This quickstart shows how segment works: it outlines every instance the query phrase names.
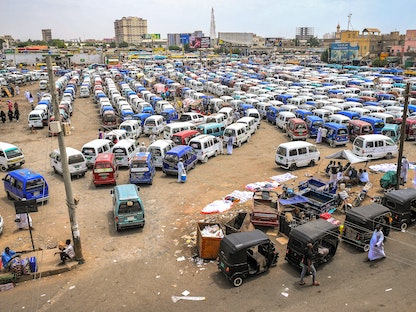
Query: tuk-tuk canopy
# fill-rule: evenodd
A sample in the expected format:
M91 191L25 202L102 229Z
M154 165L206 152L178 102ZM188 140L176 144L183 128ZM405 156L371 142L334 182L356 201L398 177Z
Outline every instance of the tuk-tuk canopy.
M230 254L235 254L242 250L246 249L253 246L269 242L269 238L265 233L260 230L256 230L252 231L244 232L230 234L225 236L221 241L221 250L226 250Z
M346 212L346 221L349 222L357 224L365 225L368 221L371 221L378 217L388 213L391 211L386 207L382 205L374 203L364 206L355 207L351 209Z
M416 200L416 189L410 188L406 189L394 190L385 194L383 199L382 201L383 205L387 206L388 207L392 210L399 211L408 211L410 208L410 202L414 200ZM393 202L394 204L394 208L393 205L389 204L389 202Z
M323 234L327 234L331 235L331 233L337 237L339 233L337 226L323 219L317 219L305 223L294 228L290 231L289 235L289 239L294 238L304 243L305 245L310 242L314 242L323 237Z

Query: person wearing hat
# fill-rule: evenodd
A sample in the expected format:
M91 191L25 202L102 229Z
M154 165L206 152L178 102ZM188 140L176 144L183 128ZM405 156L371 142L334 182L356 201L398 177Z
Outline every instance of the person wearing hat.
M304 285L306 284L304 280L304 278L306 274L306 272L311 272L312 276L312 285L315 286L319 286L320 284L316 279L316 270L313 263L313 256L314 258L313 249L313 245L312 243L308 243L304 253L303 259L301 264L302 268L299 285Z
M377 224L373 233L372 237L370 241L370 248L368 252L368 260L371 261L384 258L386 257L384 249L384 233L383 233L381 224Z

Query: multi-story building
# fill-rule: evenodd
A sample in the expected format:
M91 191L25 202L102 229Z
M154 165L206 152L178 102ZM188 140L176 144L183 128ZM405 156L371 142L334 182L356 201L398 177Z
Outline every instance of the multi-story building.
M304 40L306 41L314 37L314 28L312 27L297 27L296 30L296 39L299 40Z
M140 44L144 35L147 34L147 20L137 17L123 17L123 18L114 22L115 36L115 40L118 45L122 42L126 42L130 44Z
M42 39L44 42L48 42L52 40L52 33L51 29L42 29Z

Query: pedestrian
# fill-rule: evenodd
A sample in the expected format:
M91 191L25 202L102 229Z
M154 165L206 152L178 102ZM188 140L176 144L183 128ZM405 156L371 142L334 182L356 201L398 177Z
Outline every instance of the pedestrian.
M30 93L29 90L26 90L25 93L25 97L28 102L29 102Z
M98 139L103 139L104 138L104 134L101 128L99 128Z
M13 107L15 110L19 108L18 102L16 100L13 105Z
M13 103L9 100L8 102L7 100L8 109L9 111L13 109Z
M330 169L330 182L332 183L336 183L338 174L338 167L335 162L336 161L334 161Z
M322 129L321 125L318 129L317 133L316 142L317 144L321 144L322 142Z
M20 113L18 108L15 108L14 114L14 118L15 118L17 122L19 121Z
M41 99L41 94L39 91L36 93L37 101L39 103Z
M20 89L18 85L16 85L15 88L15 94L18 95L20 94Z
M66 261L66 260L73 259L75 256L75 252L72 244L70 239L67 239L65 245L66 246L59 246L59 249L62 251L55 253L55 254L59 253L61 261L60 265L64 265Z
M337 181L340 181L343 177L343 167L341 163L342 162L338 162L337 175Z
M34 100L32 95L29 91L29 102L33 108L33 104Z
M233 151L234 138L231 136L230 136L227 141L227 153L228 155L232 155Z
M150 144L153 144L156 140L156 136L154 132L152 132L149 136L149 140Z
M401 169L400 176L401 184L404 185L407 181L408 169L409 171L410 166L409 162L405 156L402 157Z
M28 229L33 229L33 225L31 216L29 214L25 213L20 213L22 214L16 214L16 218L15 219L16 225L19 230Z
M8 113L9 121L12 122L13 120L14 115L12 110L9 110Z
M182 179L182 175L186 175L186 171L184 167L183 160L183 158L180 158L177 164L178 172L178 181L179 183L184 182Z
M384 249L384 235L382 231L382 226L379 224L377 224L373 233L372 237L370 241L370 248L368 254L368 260L371 261L384 258L386 257Z
M145 143L146 142L142 142L140 147L139 148L139 152L146 152L147 150Z
M220 154L223 155L224 153L223 146L224 148L223 143L223 137L220 137L220 141L219 144L220 142L219 148L220 146Z
M4 111L2 110L1 109L0 116L2 123L5 123L6 121L6 115Z
M306 274L306 272L310 272L312 275L312 285L315 286L319 286L320 284L316 279L316 270L313 263L314 254L312 249L313 247L312 243L308 243L303 256L303 260L301 264L302 268L299 285L304 285L306 284L304 280L304 278Z

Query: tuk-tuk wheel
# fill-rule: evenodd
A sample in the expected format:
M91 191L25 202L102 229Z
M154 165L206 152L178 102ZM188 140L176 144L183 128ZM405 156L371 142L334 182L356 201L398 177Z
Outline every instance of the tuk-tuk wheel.
M234 277L232 281L233 285L236 287L238 287L242 285L243 281L243 279L241 275L238 275Z
M369 244L365 244L363 247L363 251L366 252L368 252L370 248L370 245Z
M408 226L406 222L404 222L400 225L400 229L403 231L405 231L406 230Z
M0 171L5 172L7 171L7 167L3 165L0 166Z
M296 170L296 164L292 164L289 169L292 171Z

